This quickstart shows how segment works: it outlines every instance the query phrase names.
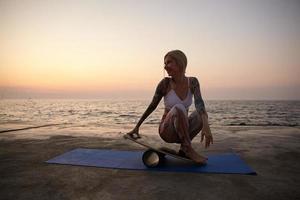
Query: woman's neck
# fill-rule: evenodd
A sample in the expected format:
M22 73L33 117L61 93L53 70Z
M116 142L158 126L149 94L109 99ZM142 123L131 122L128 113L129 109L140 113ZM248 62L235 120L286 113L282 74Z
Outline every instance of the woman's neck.
M186 77L183 73L183 75L172 76L172 80L177 84L179 84L184 83L184 82L186 78Z

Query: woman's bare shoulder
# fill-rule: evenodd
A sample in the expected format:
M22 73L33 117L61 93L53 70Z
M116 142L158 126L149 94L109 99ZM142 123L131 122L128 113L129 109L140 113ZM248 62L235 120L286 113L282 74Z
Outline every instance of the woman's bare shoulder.
M167 85L171 79L172 78L166 77L165 77L157 84L160 85Z
M158 89L160 93L165 94L168 88L170 79L169 77L164 77L158 84L157 89Z
M195 77L189 77L190 83L190 87L193 94L197 89L198 87L199 89L199 83L197 78Z

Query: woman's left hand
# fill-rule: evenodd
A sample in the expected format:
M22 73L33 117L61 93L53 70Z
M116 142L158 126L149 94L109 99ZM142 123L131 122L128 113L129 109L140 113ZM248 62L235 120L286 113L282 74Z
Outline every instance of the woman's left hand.
M207 148L211 145L209 144L213 144L213 139L210 128L208 124L209 123L205 123L202 130L201 135L201 142L203 142L205 136L205 148Z

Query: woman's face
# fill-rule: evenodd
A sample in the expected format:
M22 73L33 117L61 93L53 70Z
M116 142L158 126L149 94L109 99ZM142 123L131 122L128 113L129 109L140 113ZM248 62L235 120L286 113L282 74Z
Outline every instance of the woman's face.
M180 74L180 69L176 62L172 57L168 56L167 56L164 61L165 62L165 66L164 68L167 72L169 76L172 76Z

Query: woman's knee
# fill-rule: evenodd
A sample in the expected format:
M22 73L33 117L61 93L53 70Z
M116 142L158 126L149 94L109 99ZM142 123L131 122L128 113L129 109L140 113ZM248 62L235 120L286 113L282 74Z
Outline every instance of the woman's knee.
M178 112L182 113L187 114L187 112L185 106L182 104L176 104L173 106Z
M187 112L185 107L181 104L175 104L170 111L172 114L172 115L176 117L176 116L180 116L180 117L182 116L187 117Z

